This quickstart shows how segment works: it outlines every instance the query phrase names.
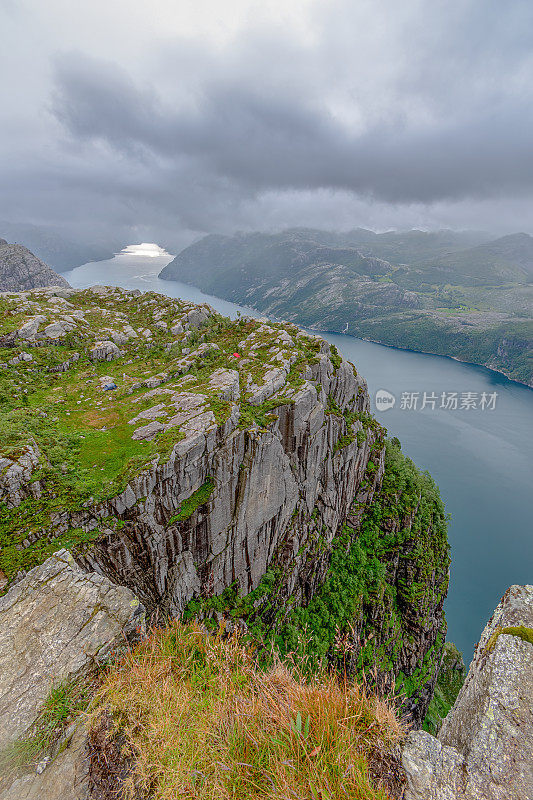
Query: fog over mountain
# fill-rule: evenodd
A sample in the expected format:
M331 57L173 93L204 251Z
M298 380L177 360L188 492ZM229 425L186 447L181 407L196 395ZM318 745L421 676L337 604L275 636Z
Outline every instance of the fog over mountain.
M212 0L148 3L98 0L81 8L59 0L49 2L0 0L3 41L0 64L5 79L0 88L0 166L2 177L0 219L58 228L72 241L97 240L101 243L156 241L174 252L203 233L254 229L275 230L298 224L346 231L360 225L377 230L417 227L487 230L496 235L523 230L530 233L533 190L533 86L531 82L533 6L528 0L453 0L436 2L380 0L297 0L293 2L236 0L220 5Z

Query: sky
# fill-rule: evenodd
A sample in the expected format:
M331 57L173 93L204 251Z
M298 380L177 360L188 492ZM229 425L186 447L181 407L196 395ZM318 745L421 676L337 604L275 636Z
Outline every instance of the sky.
M533 230L533 2L526 0L271 0L94 0L84 4L65 0L0 0L0 219L58 227L73 237L123 242L154 241L176 248L206 233L280 229L297 225L344 230L361 226L379 230L394 228L471 228L502 233Z

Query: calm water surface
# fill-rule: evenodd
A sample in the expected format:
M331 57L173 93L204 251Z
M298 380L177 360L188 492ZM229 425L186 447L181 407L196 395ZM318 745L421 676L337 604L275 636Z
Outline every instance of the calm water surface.
M438 484L451 519L449 534L452 551L451 585L447 602L448 638L456 643L468 661L481 631L504 591L513 583L533 583L533 469L532 464L533 392L489 370L456 362L450 359L398 350L337 334L326 334L325 338L336 345L341 353L353 362L367 380L376 417L402 442L402 449L422 468L429 470ZM75 288L84 288L97 283L150 290L196 302L208 302L223 314L235 317L238 312L254 313L250 309L204 294L196 288L175 281L161 281L156 277L172 256L144 257L119 254L111 260L86 264L64 275ZM442 392L475 393L479 402L482 393L497 393L495 409L446 410L439 408ZM375 409L374 396L377 389L385 389L397 397L395 407L381 413ZM402 392L420 394L417 411L401 408ZM438 396L435 409L420 407L424 392Z

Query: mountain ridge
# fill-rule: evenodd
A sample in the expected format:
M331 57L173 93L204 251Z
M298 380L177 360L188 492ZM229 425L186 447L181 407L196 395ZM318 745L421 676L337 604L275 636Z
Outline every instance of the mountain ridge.
M492 368L517 381L533 386L533 283L524 265L533 264L533 239L527 234L510 235L463 250L456 234L450 235L457 247L456 252L421 257L418 241L432 242L435 235L416 232L405 234L374 234L366 239L386 237L387 248L346 243L346 235L293 229L281 234L239 234L233 237L209 235L182 251L160 272L160 279L175 279L198 286L202 290L251 307L279 319L285 319L318 330L345 333L396 347L448 356ZM414 258L411 265L402 263L408 253ZM418 249L415 259L411 242L414 238ZM448 233L441 236L448 248ZM487 267L481 277L480 262Z

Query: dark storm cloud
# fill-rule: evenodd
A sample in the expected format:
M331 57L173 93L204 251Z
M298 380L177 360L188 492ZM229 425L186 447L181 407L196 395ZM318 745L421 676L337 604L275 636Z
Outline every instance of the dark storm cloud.
M195 109L168 108L155 94L137 89L123 72L112 65L97 64L74 55L62 61L57 74L56 113L74 137L100 140L126 155L162 159L179 168L185 158L194 159L200 174L212 174L260 191L267 189L345 189L392 202L421 202L508 193L527 193L533 189L533 107L516 98L502 100L479 111L417 125L384 118L360 133L351 133L325 109L306 105L305 99L292 96L261 97L261 91L239 85L222 85L216 81L205 87Z
M156 85L139 87L121 67L74 54L62 58L57 65L54 111L74 138L104 142L125 157L164 160L168 168L180 170L185 161L195 165L199 177L224 178L248 191L327 188L347 190L392 203L419 202L530 193L533 189L533 106L530 85L519 76L531 63L530 39L533 29L533 4L505 4L463 2L464 14L457 13L457 4L449 5L447 18L439 2L416 53L398 63L396 83L388 108L367 122L361 100L354 99L354 111L362 111L363 122L356 131L330 111L327 95L320 97L312 84L313 70L294 69L293 64L310 60L305 48L259 36L215 57L208 53L189 51L186 60L173 63L171 48L164 69L179 83L189 80L183 71L207 59L211 70L195 88L194 103L162 97ZM353 84L373 80L374 64L366 64L353 77ZM266 78L259 71L269 64L270 75ZM328 28L325 37L326 45L335 32ZM412 112L415 105L423 106L423 114ZM350 15L337 23L350 25ZM342 73L342 62L334 66Z
M53 82L44 96L45 111L36 108L36 125L29 126L4 149L2 168L7 200L0 202L0 216L47 218L81 231L109 230L124 236L179 237L179 230L198 232L296 224L393 226L411 224L519 228L529 224L533 185L533 4L528 0L433 0L373 0L335 0L317 4L306 35L278 26L246 26L216 46L204 39L170 37L157 43L143 62L91 54L83 50L50 54ZM25 153L18 144L34 136ZM0 128L0 143L11 122Z

